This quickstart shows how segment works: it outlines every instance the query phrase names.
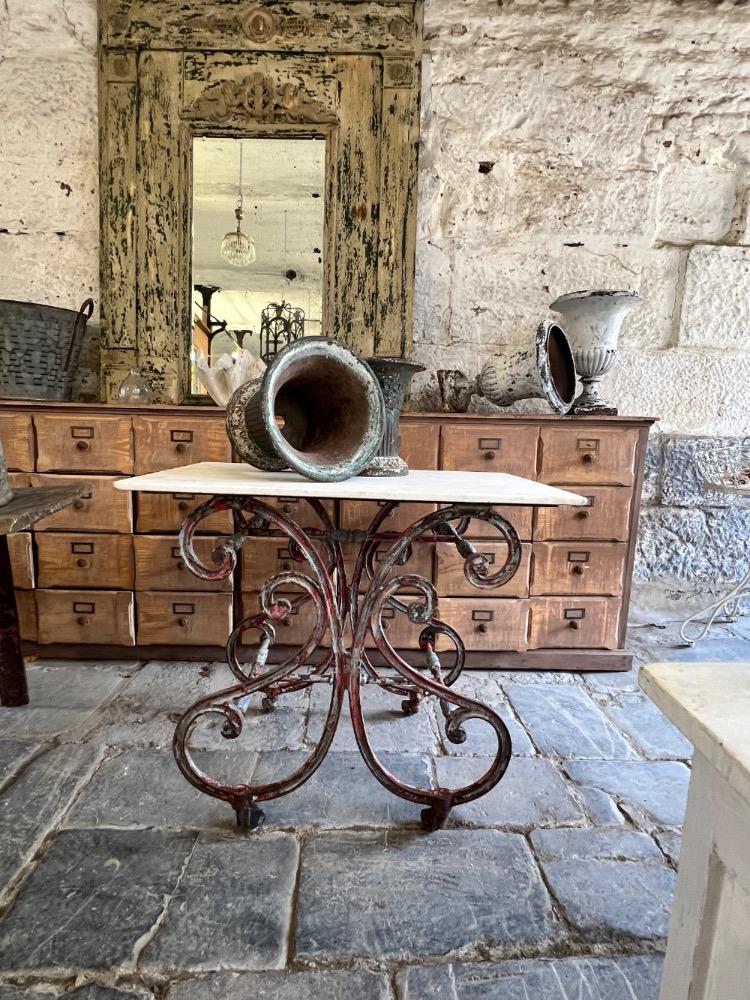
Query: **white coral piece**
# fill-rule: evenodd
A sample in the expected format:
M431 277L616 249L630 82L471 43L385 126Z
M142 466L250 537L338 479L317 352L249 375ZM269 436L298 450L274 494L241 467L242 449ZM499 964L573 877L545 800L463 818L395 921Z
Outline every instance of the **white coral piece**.
M225 406L231 396L240 386L249 381L263 376L266 366L260 358L247 349L242 349L235 354L222 354L212 368L202 356L197 359L197 372L200 380L214 401L221 406Z

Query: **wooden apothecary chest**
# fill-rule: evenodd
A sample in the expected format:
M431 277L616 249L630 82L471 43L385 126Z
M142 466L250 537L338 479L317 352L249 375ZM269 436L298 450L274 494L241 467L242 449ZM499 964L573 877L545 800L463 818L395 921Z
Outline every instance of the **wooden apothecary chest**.
M283 567L288 555L279 541L259 540L246 544L234 580L208 584L193 577L181 563L176 537L183 518L204 498L190 495L131 495L112 488L116 478L202 461L232 460L221 411L215 408L154 406L149 408L0 402L0 431L13 481L18 486L82 479L92 484L91 496L39 523L32 534L13 536L14 571L23 636L29 651L58 656L133 656L183 659L217 657L234 622L256 609L257 593L265 578ZM631 665L624 640L649 418L484 417L446 414L405 415L402 422L402 453L411 467L503 471L565 487L590 497L589 507L533 510L513 507L503 512L517 528L525 549L518 573L503 589L479 592L468 585L454 547L449 542L415 547L411 566L436 584L442 618L462 632L471 665L520 669L621 669ZM334 521L344 528L364 527L373 516L376 504L343 501L329 504ZM419 631L394 616L391 639L394 645L408 650ZM207 554L215 537L232 529L228 514L202 523ZM475 536L478 549L500 562L504 547L482 526ZM426 504L394 511L392 526L398 530L431 508ZM306 636L305 609L285 629L282 641L293 643ZM275 501L294 518L305 505L292 496Z

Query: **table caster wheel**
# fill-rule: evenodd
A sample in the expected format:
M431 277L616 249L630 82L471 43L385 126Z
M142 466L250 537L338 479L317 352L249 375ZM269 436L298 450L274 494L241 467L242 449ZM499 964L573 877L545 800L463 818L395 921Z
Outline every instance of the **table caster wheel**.
M261 704L262 711L265 713L269 713L273 711L275 707L275 699L265 695L262 699Z
M420 702L419 698L411 696L407 699L402 700L401 707L402 712L407 715L413 715L417 713L419 709Z
M240 829L250 832L257 830L262 826L265 818L265 812L253 803L252 805L245 807L236 810L236 814L237 824Z
M424 808L421 812L421 824L424 831L429 832L433 832L444 827L450 812L450 805L441 802Z

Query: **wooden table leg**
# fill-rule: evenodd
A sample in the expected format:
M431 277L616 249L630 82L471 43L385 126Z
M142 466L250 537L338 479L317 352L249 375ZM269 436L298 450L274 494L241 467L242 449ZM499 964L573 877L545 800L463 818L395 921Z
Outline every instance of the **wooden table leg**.
M25 665L21 649L19 625L10 561L7 536L0 534L0 705L7 707L25 706L29 701Z

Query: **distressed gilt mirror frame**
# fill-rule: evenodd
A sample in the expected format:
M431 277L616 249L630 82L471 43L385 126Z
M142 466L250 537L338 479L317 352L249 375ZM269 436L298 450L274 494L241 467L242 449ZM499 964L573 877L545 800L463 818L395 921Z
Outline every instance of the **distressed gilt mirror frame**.
M366 354L405 356L411 345L421 44L421 0L189 0L100 0L100 166L102 369L105 398L111 400L130 366L139 365L152 384L157 402L180 403L187 395L192 319L191 269L192 145L194 136L318 136L326 139L324 279L323 329Z

